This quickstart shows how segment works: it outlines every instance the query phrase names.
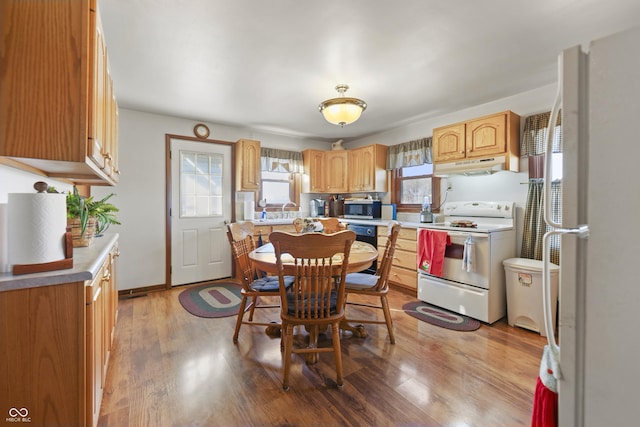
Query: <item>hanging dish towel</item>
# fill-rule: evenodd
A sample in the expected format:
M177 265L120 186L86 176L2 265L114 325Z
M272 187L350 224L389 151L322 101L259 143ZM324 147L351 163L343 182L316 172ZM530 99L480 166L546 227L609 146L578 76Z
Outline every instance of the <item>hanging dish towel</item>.
M531 426L534 427L558 427L558 394L557 381L559 374L559 356L553 347L546 345L544 349L540 367L539 376L536 382L536 387L534 397Z
M472 235L468 235L465 241L464 246L463 256L462 263L462 270L466 270L466 272L473 272L474 254L475 244L471 236Z
M442 276L444 257L446 246L451 244L450 237L446 231L431 230L427 229L423 229L419 231L418 242L418 246L417 261L419 270L439 277Z

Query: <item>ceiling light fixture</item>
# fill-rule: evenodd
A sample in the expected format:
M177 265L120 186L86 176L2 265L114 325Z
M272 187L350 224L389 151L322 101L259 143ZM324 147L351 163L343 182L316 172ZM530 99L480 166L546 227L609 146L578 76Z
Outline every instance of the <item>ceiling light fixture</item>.
M345 93L349 88L349 86L345 84L340 84L335 87L336 91L340 93L340 97L329 99L319 104L319 110L328 122L337 125L343 126L357 121L367 106L365 102L357 98L345 97Z

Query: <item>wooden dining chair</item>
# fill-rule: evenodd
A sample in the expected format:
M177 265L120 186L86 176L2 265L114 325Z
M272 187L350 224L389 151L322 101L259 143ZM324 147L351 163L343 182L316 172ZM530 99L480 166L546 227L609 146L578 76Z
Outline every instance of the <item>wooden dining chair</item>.
M273 327L275 322L258 322L253 320L255 308L275 308L280 306L277 304L260 304L259 297L276 297L280 296L279 287L280 282L278 276L261 276L252 265L249 254L255 247L253 236L247 235L244 239L230 242L234 259L238 268L237 275L239 274L242 286L241 293L241 302L238 309L238 313L232 342L237 343L240 329L243 324L248 324L256 326L266 326ZM283 284L285 289L289 288L293 282L293 278L285 276ZM245 321L245 316L248 310L249 312L248 318Z
M334 234L311 233L301 234L293 234L275 231L271 233L270 240L274 247L280 287L282 331L282 344L284 352L283 387L285 391L289 389L289 376L292 352L317 356L323 352L334 352L338 388L343 386L343 379L339 324L344 318L345 280L351 247L356 237L354 231L346 230ZM294 326L304 325L309 332L309 347L293 349L293 334ZM332 335L332 347L318 347L318 336L320 329L330 327ZM288 293L284 274L293 275L294 283ZM337 275L338 281L333 280Z
M337 219L339 218L332 217L328 218L320 218L317 220L323 224L323 230L324 234L335 233L346 229L346 226Z
M388 233L386 247L382 257L379 261L379 265L375 275L360 273L350 273L346 275L346 298L347 304L355 305L377 309L382 309L384 316L384 321L373 319L352 319L346 314L345 322L352 324L386 324L388 331L391 344L395 344L395 340L391 315L387 299L387 294L389 290L388 279L395 252L396 243L401 227L399 222L395 221L391 221L388 226ZM350 294L355 294L377 297L381 300L379 304L374 304L349 302L348 298Z
M241 222L231 223L227 224L227 235L229 239L230 243L234 241L244 240L247 236L251 236L253 239L255 227L251 221L245 221Z

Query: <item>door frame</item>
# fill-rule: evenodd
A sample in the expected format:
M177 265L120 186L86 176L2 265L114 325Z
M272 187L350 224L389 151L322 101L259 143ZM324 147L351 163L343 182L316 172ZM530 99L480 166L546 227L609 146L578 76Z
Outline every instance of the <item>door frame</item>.
M165 272L165 289L172 289L171 270L172 248L171 239L172 235L171 218L172 196L172 188L171 184L172 180L171 159L171 140L177 139L187 141L214 144L227 145L231 147L231 192L230 199L232 204L231 211L231 222L235 222L235 202L234 204L236 190L235 155L235 143L233 142L201 138L172 134L165 134L165 169L166 173L165 178Z

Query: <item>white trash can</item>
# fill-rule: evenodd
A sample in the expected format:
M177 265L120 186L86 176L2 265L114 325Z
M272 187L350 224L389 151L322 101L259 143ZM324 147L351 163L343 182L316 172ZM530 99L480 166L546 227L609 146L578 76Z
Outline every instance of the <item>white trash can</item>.
M503 261L506 278L507 315L509 326L516 326L539 332L541 336L546 336L544 323L542 287L542 261L522 258L511 258ZM555 329L558 292L558 279L559 269L557 265L551 264L551 281L552 321Z

